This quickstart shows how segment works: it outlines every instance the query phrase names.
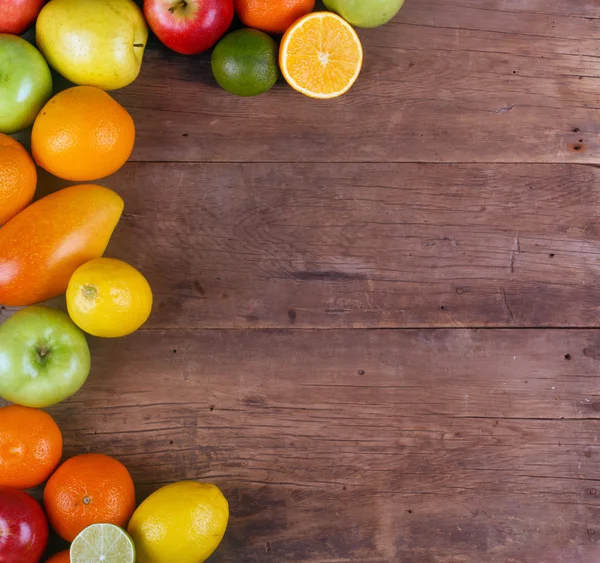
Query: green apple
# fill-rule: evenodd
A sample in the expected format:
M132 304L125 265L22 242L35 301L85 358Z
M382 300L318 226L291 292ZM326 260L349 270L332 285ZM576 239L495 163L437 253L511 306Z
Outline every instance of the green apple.
M38 50L25 40L15 35L0 34L0 132L8 134L15 133L30 126L33 122L42 106L47 102L52 93L52 79L48 65Z
M403 5L404 0L323 0L327 8L337 13L354 26L365 28L372 28L381 26L388 22L396 15Z
M75 84L95 86L107 90L111 90L125 87L136 79L140 70L148 35L148 29L140 8L131 0L51 0L40 12L36 25L36 43L51 67Z
M78 391L87 379L90 371L90 354L88 345L84 334L63 311L43 306L33 306L20 311L6 321L0 328L0 396L7 400L24 406L42 408L55 404L69 397Z

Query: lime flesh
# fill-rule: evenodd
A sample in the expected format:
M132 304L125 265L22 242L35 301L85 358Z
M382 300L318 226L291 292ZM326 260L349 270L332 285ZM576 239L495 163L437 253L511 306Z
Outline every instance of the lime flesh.
M76 537L71 546L70 551L71 563L135 563L135 550L133 542L129 535L122 529L112 524L93 524L85 529Z

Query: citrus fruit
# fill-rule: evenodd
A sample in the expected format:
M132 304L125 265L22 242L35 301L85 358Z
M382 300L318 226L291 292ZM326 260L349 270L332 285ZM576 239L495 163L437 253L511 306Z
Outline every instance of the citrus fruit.
M0 133L0 226L6 223L28 205L32 200L36 189L37 175L34 162L21 144L7 135Z
M185 481L165 486L150 495L136 510L128 526L128 531L136 546L138 563L203 563L215 550L221 541L227 526L229 515L228 502L216 485Z
M48 563L71 563L70 552L69 550L65 550L53 556L45 562Z
M226 35L216 46L212 55L212 68L215 78L221 87L231 93L241 96L254 96L267 91L274 86L279 75L277 57L277 44L269 35L254 29L241 29Z
M78 86L63 91L54 96L42 109L34 123L31 140L33 157L37 164L55 176L72 181L91 181L110 175L122 167L131 154L135 139L135 128L133 120L127 111L107 93L99 88L88 86Z
M359 37L351 26L338 15L328 12L316 12L307 15L296 22L288 29L283 38L280 50L280 66L285 79L294 89L310 97L324 99L335 98L347 92L359 76L363 59L363 51Z
M70 549L70 563L89 563L93 562L116 563L135 563L136 558L134 545L129 535L120 527L110 524L94 524L81 531L73 542Z
M275 34L283 34L294 22L314 9L315 4L315 0L235 0L235 8L236 12L244 24L249 27Z
M61 460L63 443L61 431L50 415L41 410L17 405L11 405L0 408L0 486L8 486L20 489L26 489L35 487L46 481Z
M94 336L109 338L124 336L133 332L145 323L151 312L153 300L152 290L145 277L133 267L119 260L107 258L99 258L86 263L78 268L70 279L66 294L68 311L73 321L83 330Z
M72 458L63 463L49 479L44 491L44 504L49 521L54 530L65 540L73 541L78 534L88 526L98 523L108 523L125 527L135 508L135 493L133 481L125 466L115 459L102 454L84 454Z

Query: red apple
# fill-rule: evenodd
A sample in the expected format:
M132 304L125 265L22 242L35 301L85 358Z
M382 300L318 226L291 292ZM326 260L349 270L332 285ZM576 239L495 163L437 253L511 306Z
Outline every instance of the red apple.
M40 12L45 0L0 0L0 33L19 35L28 29L34 22Z
M233 0L144 0L144 13L149 26L163 44L177 52L188 55L200 53L209 49L222 37L231 25L234 15L234 7Z
M40 560L47 545L49 532L47 520L39 504L31 497L22 491L7 487L0 487L0 563L38 563Z

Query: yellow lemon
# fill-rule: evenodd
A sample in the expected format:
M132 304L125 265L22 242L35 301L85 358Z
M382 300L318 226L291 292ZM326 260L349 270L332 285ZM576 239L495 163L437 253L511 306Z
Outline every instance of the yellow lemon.
M163 487L152 494L138 507L130 521L128 531L135 543L137 554L137 563L203 563L215 550L221 541L227 526L229 515L228 502L216 485L189 481L183 481Z
M94 336L108 338L120 337L132 333L143 325L151 313L153 298L149 283L139 271L122 261L108 258L100 258L88 262L77 269L69 281L66 295L68 311L73 321L84 331Z

